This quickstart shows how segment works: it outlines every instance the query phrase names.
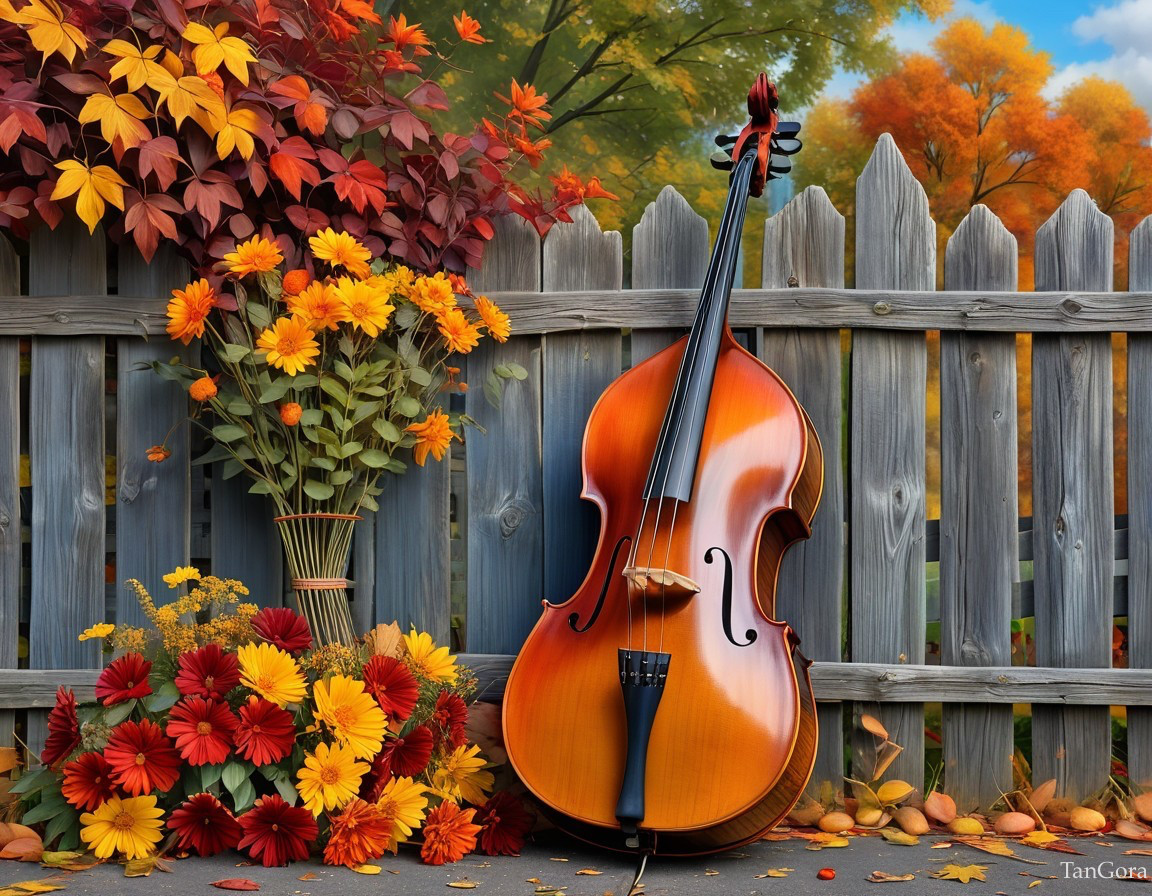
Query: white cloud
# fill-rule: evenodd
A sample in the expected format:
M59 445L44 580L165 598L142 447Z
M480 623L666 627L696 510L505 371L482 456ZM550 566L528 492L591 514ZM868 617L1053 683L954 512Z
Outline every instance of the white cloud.
M1152 43L1152 0L1125 0L1116 5L1097 8L1091 14L1080 16L1072 25L1072 32L1086 41L1101 40L1119 50L1133 49L1145 52Z

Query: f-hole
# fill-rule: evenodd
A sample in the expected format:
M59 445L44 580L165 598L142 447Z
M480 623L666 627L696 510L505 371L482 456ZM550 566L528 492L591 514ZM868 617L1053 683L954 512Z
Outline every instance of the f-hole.
M585 633L594 625L603 607L615 570L619 554L623 546L631 541L631 537L626 535L621 537L615 545L610 564L606 571L600 594L594 609L588 620L583 626L579 625L579 613L573 612L568 619L568 624L575 633Z
M705 554L705 562L709 564L713 563L713 554L718 552L724 559L724 579L722 601L722 623L726 637L734 646L742 647L751 645L757 639L757 632L753 629L749 629L745 632L746 642L742 643L736 640L732 631L732 565L730 557L722 548L712 547Z

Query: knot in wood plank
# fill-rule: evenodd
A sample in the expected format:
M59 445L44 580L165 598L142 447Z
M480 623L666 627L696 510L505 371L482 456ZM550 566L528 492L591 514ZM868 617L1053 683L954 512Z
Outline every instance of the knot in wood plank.
M890 303L885 301L881 301L874 304L872 310L877 315L883 316L889 314L892 309Z
M63 311L58 311L53 314L53 318L57 323L64 324L70 323L71 317Z
M499 510L497 515L499 522L501 535L504 539L511 537L533 511L531 504L521 497L515 497L508 500Z
M0 529L6 529L10 526L11 522L11 517L6 513L0 511Z
M1060 304L1060 308L1066 313L1070 315L1077 315L1084 307L1078 302L1070 298L1065 298Z

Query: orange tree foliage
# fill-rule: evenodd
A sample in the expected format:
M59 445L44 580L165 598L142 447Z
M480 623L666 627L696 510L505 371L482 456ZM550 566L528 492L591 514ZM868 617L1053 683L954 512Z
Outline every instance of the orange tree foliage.
M550 194L522 189L512 175L519 160L539 161L545 99L529 85L511 84L504 114L452 133L437 125L450 104L443 89L421 70L425 61L441 62L425 31L402 16L384 22L364 0L115 0L0 0L0 226L22 238L38 222L54 227L71 207L93 231L101 221L115 240L129 239L150 259L161 239L175 245L205 272L238 242L258 232L278 241L290 264L300 265L306 238L329 226L352 233L375 253L423 270L477 266L495 214L519 212L543 230L596 188L565 172L554 179ZM452 44L483 42L477 21L461 16Z

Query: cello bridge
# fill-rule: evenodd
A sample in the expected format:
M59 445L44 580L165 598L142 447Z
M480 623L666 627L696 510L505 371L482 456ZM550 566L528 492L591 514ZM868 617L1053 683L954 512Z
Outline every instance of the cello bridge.
M628 566L622 572L628 583L629 596L646 599L661 598L689 598L701 591L700 586L689 577L665 568Z

